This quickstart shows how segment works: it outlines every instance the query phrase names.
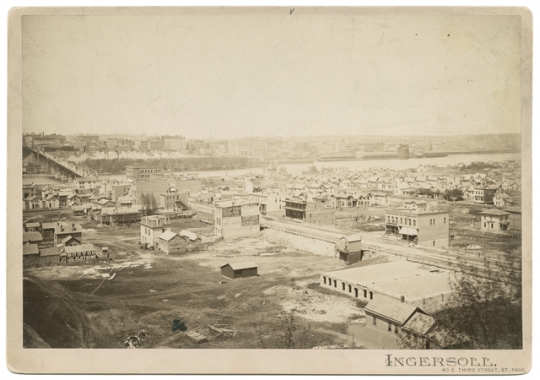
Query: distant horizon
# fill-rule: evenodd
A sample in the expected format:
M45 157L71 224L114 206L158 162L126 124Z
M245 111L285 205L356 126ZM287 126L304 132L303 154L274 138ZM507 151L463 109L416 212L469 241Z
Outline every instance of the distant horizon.
M486 133L452 134L429 135L411 134L397 135L381 134L377 135L359 134L337 135L338 134L318 135L284 135L262 136L240 136L232 138L209 138L191 137L181 134L162 134L154 135L135 133L84 133L86 132L68 133L51 132L44 135L76 136L81 135L115 136L137 136L149 138L152 138L168 136L175 137L177 136L192 140L228 140L247 139L258 138L262 139L275 138L323 138L328 137L332 138L349 137L356 137L383 138L387 137L402 138L412 137L419 138L463 137L468 136L508 135L521 135L521 132L490 132ZM23 135L39 135L43 132L23 132Z

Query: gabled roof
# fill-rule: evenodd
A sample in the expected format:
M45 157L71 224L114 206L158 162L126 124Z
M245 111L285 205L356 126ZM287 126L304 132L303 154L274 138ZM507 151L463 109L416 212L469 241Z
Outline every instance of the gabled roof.
M436 324L436 320L432 317L428 315L422 313L416 312L405 324L403 327L414 332L424 335L428 333L432 327Z
M196 239L198 238L197 234L187 230L183 230L178 234L182 237L185 237L192 241L198 240Z
M177 236L178 235L170 230L168 230L164 232L159 236L159 239L166 240L164 241L169 241L173 239L173 238Z
M234 270L240 270L245 269L256 268L258 267L257 264L251 261L247 261L249 262L230 263L221 266L221 268L222 268L228 265Z
M401 302L390 298L383 298L381 299L376 299L371 301L366 305L365 310L366 312L370 312L397 322L401 325L405 324L409 319L419 308L405 302Z
M65 244L66 243L72 239L76 240L76 241L80 242L79 239L77 239L73 237L70 235L68 235L68 236L61 240L61 243Z

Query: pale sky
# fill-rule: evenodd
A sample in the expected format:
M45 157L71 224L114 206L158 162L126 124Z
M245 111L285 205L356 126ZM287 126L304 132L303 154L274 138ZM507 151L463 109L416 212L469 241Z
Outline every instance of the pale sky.
M166 16L23 16L23 132L68 133L118 133L177 134L192 138L231 138L255 136L326 135L422 135L520 133L521 93L520 81L521 27L519 16L304 16L294 15L222 16L182 15Z

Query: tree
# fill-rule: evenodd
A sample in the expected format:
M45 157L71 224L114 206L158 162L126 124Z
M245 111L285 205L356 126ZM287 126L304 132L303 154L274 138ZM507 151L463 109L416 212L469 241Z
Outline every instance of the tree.
M140 198L144 209L145 215L153 215L156 213L157 209L157 203L154 194L150 193L150 194L141 193Z
M258 345L262 348L283 348L287 349L300 348L312 348L307 346L311 332L311 326L303 327L299 325L294 316L294 310L289 313L281 312L279 318L279 323L277 327L270 327L262 318L260 323L255 324L255 328L258 340Z
M470 338L474 348L483 349L517 349L522 347L522 307L521 256L516 252L508 250L504 253L504 260L496 261L490 259L484 255L483 259L484 269L474 269L463 261L459 264L459 271L455 273L451 286L453 291L448 304L449 308L437 318L443 327L456 336L464 335Z
M319 171L317 167L315 165L311 165L310 167L309 165L308 172L311 174L317 174Z

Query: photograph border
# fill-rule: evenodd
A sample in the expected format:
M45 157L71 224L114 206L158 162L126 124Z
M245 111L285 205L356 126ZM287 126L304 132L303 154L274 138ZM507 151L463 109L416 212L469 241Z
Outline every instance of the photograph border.
M417 374L459 374L455 372L442 372L443 367L422 365L422 358L429 358L427 362L433 363L433 358L475 358L493 368L517 368L523 373L530 371L532 361L532 207L523 207L522 219L523 317L523 350L429 350L323 350L175 349L136 350L114 349L23 349L22 248L22 191L22 66L21 19L26 15L188 15L192 14L205 15L282 15L289 12L289 7L77 7L56 8L35 7L31 8L14 8L9 12L8 29L8 117L7 234L7 363L10 370L17 373L66 373L119 374L133 373L162 374ZM532 15L529 9L522 7L296 7L295 13L307 16L342 15L466 15L470 16L509 15L519 16L522 20L521 115L523 205L532 205ZM388 366L388 355L395 357L414 358L414 365Z

